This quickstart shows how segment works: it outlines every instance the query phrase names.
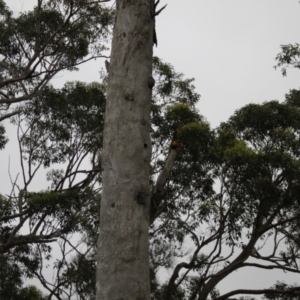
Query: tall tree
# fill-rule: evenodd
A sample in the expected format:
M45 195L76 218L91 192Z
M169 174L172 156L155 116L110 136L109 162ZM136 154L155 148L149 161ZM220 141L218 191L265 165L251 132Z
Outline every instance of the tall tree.
M241 268L277 269L299 274L299 173L299 91L292 91L283 104L274 101L260 105L248 105L213 132L194 106L199 97L193 90L190 80L185 80L168 65L155 58L154 78L159 78L157 85L153 87L152 68L152 44L155 40L154 33L155 4L151 1L118 1L111 62L109 71L103 155L98 155L102 146L103 114L105 87L95 84L68 83L62 90L56 90L49 86L32 97L33 101L22 106L22 113L13 119L19 130L19 143L21 152L23 187L14 182L14 194L0 198L1 218L0 252L12 258L1 280L5 279L5 274L18 278L21 265L27 276L37 276L50 293L48 299L72 299L75 294L78 299L94 299L94 248L99 218L95 213L100 203L95 181L100 169L104 167L103 178L98 176L103 186L101 209L97 280L98 299L151 299L161 299L208 299L209 295L218 300L241 294L264 294L268 297L299 296L299 287L280 284L261 290L237 289L221 295L216 288L219 282ZM47 174L52 186L47 191L31 192L29 187L39 167L67 161L66 171L52 170ZM62 255L54 264L57 276L55 284L47 282L41 274L44 261L49 259L51 251L49 243L59 239ZM166 284L160 286L154 275L162 267L172 267L172 273ZM78 245L73 246L70 236L74 231L86 235L84 252ZM79 8L86 5L87 1L49 1L55 6L61 3ZM263 253L265 243L270 236L274 236L272 253ZM192 252L184 253L181 248L186 240L194 242ZM91 169L81 169L82 163L90 153L92 165ZM71 260L68 256L68 246L78 253ZM27 222L29 226L29 234L19 231ZM149 265L148 229L150 223L150 263ZM280 243L285 245L284 251L279 250ZM151 157L150 132L152 140L152 157ZM7 142L2 138L0 148ZM29 289L30 294L36 294L34 289ZM85 276L79 273L84 268Z
M105 116L102 162L103 166L103 175L102 183L103 187L100 214L100 230L98 251L97 282L97 300L120 299L150 299L149 260L149 239L148 234L150 218L150 187L149 183L151 150L150 131L150 120L151 94L153 85L152 70L152 52L154 35L154 0L136 1L117 0L108 81L107 102Z

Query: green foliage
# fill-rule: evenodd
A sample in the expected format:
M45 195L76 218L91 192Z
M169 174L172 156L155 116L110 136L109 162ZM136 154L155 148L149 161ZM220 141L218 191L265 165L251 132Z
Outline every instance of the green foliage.
M49 221L49 226L57 221L60 227L59 229L61 233L67 233L77 231L79 224L83 221L81 216L85 214L85 210L91 207L82 205L92 198L95 198L92 191L88 188L81 191L67 191L63 192L49 191L34 193L26 193L24 197L26 208L26 213L31 216L30 220L30 224L34 225L41 217L41 216L46 214Z
M43 243L53 241L53 237L79 232L86 236L95 236L86 241L88 247L94 246L99 228L99 197L90 186L100 170L97 153L102 146L103 116L105 107L104 86L94 83L88 85L76 82L66 84L64 88L59 90L49 86L30 102L24 105L22 118L15 118L14 123L20 127L29 128L20 135L20 142L23 160L31 167L40 165L49 166L55 163L68 162L67 172L63 170L49 170L47 177L51 184L52 190L47 191L33 192L22 191L17 198L0 197L0 206L2 214L0 220L0 231L2 251L7 251L16 263L16 268L21 272L22 276L36 276L37 269L47 260L51 258L52 248ZM95 259L88 260L84 256L78 267L73 263L68 268L69 272L63 273L62 278L67 278L69 283L75 287L78 294L85 295L94 291L90 287L95 283L86 276L88 272L81 273L84 263L89 271L93 273L91 266L95 264ZM79 185L75 182L80 190L71 187L77 173L79 164L88 154L92 155L91 160L96 170L87 172L87 178ZM22 206L21 216L28 221L31 234L25 237L15 233L14 215L20 212L20 202ZM28 294L33 292L24 290L24 295L30 299ZM42 230L41 234L37 233L33 234L35 229ZM71 189L64 191L67 182ZM27 182L31 181L30 175Z
M279 67L281 67L281 71L283 76L286 76L287 72L287 68L291 67L296 68L300 68L300 47L298 43L295 44L281 45L281 53L280 53L276 56L277 64L275 67L275 69Z
M78 153L96 153L102 146L102 136L104 121L105 102L104 87L97 83L86 84L78 82L66 83L61 90L48 86L31 101L24 105L24 120L29 130L22 136L21 140L24 154L30 155L31 162L40 162L42 159L44 167L54 163L62 163L67 161L73 156ZM19 118L14 121L19 123Z
M0 273L0 299L13 300L15 300L14 297L17 293L22 284L22 272L18 264L12 259L8 255L2 254L0 254L0 266L1 264Z
M38 1L37 6L31 11L23 12L14 18L12 13L6 6L3 0L0 0L0 84L1 89L0 102L0 108L3 113L2 120L14 113L19 113L20 109L12 104L27 100L31 100L42 91L52 78L59 72L63 70L78 70L77 66L89 60L102 56L103 51L107 50L106 43L110 34L110 28L113 22L113 13L109 9L94 1L88 5L78 7L62 5L52 6L47 5L46 1Z
M226 181L231 183L234 193L230 195L230 223L231 235L236 240L240 239L242 229L251 227L254 216L260 211L264 210L264 217L279 217L276 212L280 212L280 220L289 217L292 210L296 212L300 201L299 194L299 185L297 179L300 174L299 151L300 109L291 103L291 97L296 91L292 91L287 97L285 104L274 101L267 102L261 105L251 104L235 112L228 122L222 124L218 130L218 137L215 145L212 149L212 153L219 165L219 174L226 178Z
M23 281L24 271L21 266L18 262L18 257L17 260L10 254L0 254L0 266L1 264L0 273L0 299L11 300L46 300L47 298L34 286L22 287Z
M193 84L194 79L184 79L183 74L175 71L172 65L164 62L157 57L153 57L153 71L155 76L156 83L154 91L153 96L154 103L162 102L166 104L175 103L186 103L193 106L199 101L200 95L195 92L195 87Z
M300 113L300 91L292 90L286 97L286 102L271 101L261 104L250 104L237 111L230 119L213 132L201 117L193 121L193 109L183 103L167 107L163 133L167 131L170 123L170 132L176 132L175 136L181 143L169 183L168 192L169 201L166 209L160 215L158 224L152 227L156 235L152 242L159 238L170 241L178 247L173 247L173 269L176 260L182 256L180 245L187 239L195 243L195 253L186 258L185 270L182 274L196 272L199 276L180 275L173 286L179 283L185 299L194 299L193 291L205 289L206 283L198 278L206 278L206 271L215 274L209 282L218 283L218 275L238 269L238 263L233 263L232 254L222 257L222 245L227 244L232 253L242 251L246 257L253 256L252 252L246 253L245 247L239 248L242 242L264 240L273 235L285 242L286 251L280 254L276 248L272 258L263 258L283 269L292 268L297 272L299 265L299 229L300 185L298 180L300 173L299 153ZM218 236L214 249L209 255L199 256L198 252L213 236ZM197 173L198 187L193 180L193 175ZM187 171L181 179L180 174L186 167ZM214 190L210 188L215 183ZM187 168L190 164L194 168ZM207 189L203 188L207 182ZM218 294L211 297L218 298ZM205 293L204 299L208 297ZM200 190L201 194L196 193Z
M41 291L39 290L34 286L30 285L31 286L27 286L21 289L20 290L18 294L14 300L44 300L48 299L48 297L43 295Z
M162 211L159 217L159 222L168 224L159 232L172 244L176 242L182 243L187 232L178 221L180 215L185 213L195 206L199 205L199 199L203 200L209 195L213 193L212 185L213 183L210 172L210 165L207 159L209 154L208 150L213 139L213 133L208 124L200 114L195 107L200 97L196 92L193 84L193 79L184 79L182 74L176 73L171 65L164 63L159 59L155 57L153 64L156 83L153 93L152 112L152 125L151 129L152 143L152 183L155 179L162 169L169 152L172 141L176 140L179 144L175 163L173 167L171 176L166 187L166 196L164 200L157 209ZM194 229L199 223L199 219L192 218L191 222ZM162 237L156 236L157 239Z
M200 160L203 162L203 157L207 158L208 153L212 142L214 138L213 134L207 122L190 122L184 125L178 129L178 138L182 146L182 152L188 153L191 159L195 161Z
M166 115L165 116L166 122L169 122L172 130L175 131L177 130L188 122L196 121L200 121L200 117L198 113L187 104L185 103L176 103L172 105L167 107Z
M75 256L65 272L64 271L63 277L68 283L68 285L73 285L76 293L81 299L92 300L96 299L96 289L95 291L96 283L96 254L93 252L92 256L88 256L80 255Z
M23 46L23 50L27 50L31 49L37 51L42 49L43 53L49 56L61 56L59 68L72 68L77 61L81 60L91 52L99 53L105 48L98 41L100 37L107 35L105 26L108 26L112 21L111 17L108 18L108 11L103 8L94 5L94 9L86 9L75 12L69 12L66 20L66 15L57 9L50 8L46 6L41 7L37 7L32 11L22 13L15 19L5 6L2 0L1 16L2 25L0 33L2 38L1 41L1 53L8 58L2 65L2 72L11 66L11 72L20 70L24 64L17 66L16 62L26 61L23 57L24 53L20 52L20 42ZM84 15L85 20L78 18L80 15ZM73 21L77 16L77 22L73 24ZM2 73L1 78L5 78L4 74L10 73ZM92 43L94 48L88 48ZM38 21L36 17L38 13ZM52 34L57 31L55 35Z
M100 170L100 163L98 153L102 146L103 116L105 108L105 87L96 83L86 84L76 82L68 83L61 89L55 89L50 86L46 88L31 101L23 105L23 115L13 120L19 129L19 141L22 154L22 168L26 163L30 172L23 173L25 185L21 191L16 188L18 197L0 197L0 252L5 252L15 261L22 275L27 277L38 276L37 270L51 259L52 248L48 243L53 242L58 238L64 238L68 239L71 234L81 234L85 239L85 245L90 248L94 248L99 228L99 217L100 199L95 182ZM96 260L84 256L79 268L75 268L75 264L62 261L57 269L60 273L61 267L64 273L60 274L60 278L67 278L68 285L64 284L58 291L70 285L75 286L78 293L85 295L93 283L89 277L85 278L80 273L84 263L89 270ZM51 185L49 190L30 193L29 186L33 177L40 166L53 166L54 163L66 163L64 169L53 169L48 172L47 179ZM29 234L16 231L16 227L21 225L26 221L28 225ZM88 166L92 165L91 169L82 169L81 164L89 155ZM64 268L75 271L67 273ZM22 219L16 218L19 214Z
M277 281L275 285L270 288L274 290L279 292L279 293L265 294L263 298L263 299L274 300L299 300L300 298L300 286L295 284L293 285L289 285L283 282ZM282 291L282 293L281 293L278 291ZM283 293L286 292L287 292L287 294Z
M0 150L4 148L6 143L7 143L8 139L6 138L4 134L5 134L5 129L3 125L1 123L0 125Z

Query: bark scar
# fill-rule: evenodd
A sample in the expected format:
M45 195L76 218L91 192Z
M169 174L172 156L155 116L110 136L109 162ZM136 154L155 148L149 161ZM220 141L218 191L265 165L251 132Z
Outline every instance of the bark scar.
M136 200L138 204L143 205L146 203L147 194L145 192L141 191L139 191L136 196Z

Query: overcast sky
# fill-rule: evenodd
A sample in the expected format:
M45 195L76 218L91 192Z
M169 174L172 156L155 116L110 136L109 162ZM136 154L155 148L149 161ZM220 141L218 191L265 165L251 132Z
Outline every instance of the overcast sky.
M280 51L280 45L300 42L300 5L298 0L167 0L162 0L160 5L168 4L167 8L157 17L157 25L158 47L154 49L154 54L173 65L176 71L184 73L188 77L194 77L196 89L201 95L201 100L198 108L214 128L222 121L226 121L234 111L249 103L260 103L270 100L284 100L284 96L290 89L299 88L300 70L289 69L286 77L282 77L280 70L274 70L275 58ZM235 273L219 285L223 292L238 288L265 288L274 283L274 279L281 280L286 278L284 272L271 272L260 271L250 276L245 270ZM57 86L62 86L67 80L80 80L88 82L99 80L99 71L104 65L104 60L98 60L96 64L94 61L83 66L79 72L61 74L52 82ZM6 0L7 4L16 12L31 8L37 0ZM9 147L8 143L6 151L1 151L0 156L1 167L6 164ZM300 283L299 276L291 275L286 281Z

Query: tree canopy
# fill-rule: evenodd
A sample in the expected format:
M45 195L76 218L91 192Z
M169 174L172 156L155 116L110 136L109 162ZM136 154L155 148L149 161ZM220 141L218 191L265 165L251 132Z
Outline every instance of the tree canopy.
M31 99L48 84L53 77L63 70L73 71L78 69L79 64L104 56L104 52L107 48L107 43L113 18L113 14L109 9L102 6L96 1L90 4L76 5L72 2L68 5L39 0L33 11L23 12L15 17L5 4L4 0L0 0L0 7L0 86L1 90L0 97L0 121L19 112L20 108L14 104Z
M221 281L239 269L279 270L299 276L300 260L300 159L299 145L300 129L300 90L289 91L284 102L270 101L260 104L249 104L237 110L229 120L213 130L197 108L200 98L192 80L175 71L171 65L154 56L153 61L153 77L156 83L152 92L150 129L152 144L150 172L151 203L150 222L150 259L151 299L210 299L221 300L236 297L263 295L265 299L300 299L300 286L277 282L269 288L253 290L244 285L224 294L217 287ZM61 69L73 69L80 63L102 55L114 13L98 4L52 1L46 4L39 0L35 10L13 17L4 2L0 0L0 37L0 74L2 119L10 118L17 135L20 154L20 175L11 179L12 191L10 195L0 195L0 299L95 299L96 265L96 247L99 230L99 210L101 206L103 133L107 91L107 77L100 83L67 82L62 88L55 88L49 82ZM47 171L48 188L41 190L34 185L34 179L44 167ZM37 278L47 292L46 296L33 286L23 286L25 278ZM0 124L0 150L7 144L4 127ZM162 282L157 273L166 268L170 275ZM51 266L53 270L53 280L49 279L45 272ZM35 23L37 30L27 30Z
M150 232L153 299L198 299L200 290L214 296L216 285L233 271L247 266L273 270L277 269L298 273L299 259L299 184L297 179L300 171L299 156L300 92L294 89L288 93L285 102L270 101L260 105L250 104L239 110L225 123L213 131L195 108L199 95L195 92L192 81L175 72L172 66L156 58L153 65L158 83L155 88L152 106L152 131L153 151L151 169L152 201L154 202ZM11 255L28 274L39 278L43 283L43 275L37 271L48 257L51 262L52 241L58 239L62 256L54 265L57 274L56 291L52 294L58 298L60 294L67 294L66 290L78 293L83 300L93 296L95 261L95 246L97 238L98 214L101 186L101 136L105 103L105 86L94 83L89 85L77 82L67 84L61 90L49 86L38 96L24 106L22 115L14 118L14 124L18 127L24 172L24 187L17 185L11 197L1 197L3 215L1 219L2 242L1 249L5 255ZM63 169L53 169L48 172L49 187L47 191L31 192L30 188L35 169L41 166L49 167L58 163L65 163ZM73 233L81 233L83 238L72 246L80 252L69 261L67 246L75 241L70 238ZM161 268L173 269L172 275L166 283L161 286L155 276ZM22 235L19 230L28 219L30 226L30 234ZM184 253L182 246L187 241L195 243L188 253ZM239 289L228 295L215 294L218 300L240 293ZM271 253L264 253L265 240L273 247ZM84 158L89 157L89 169L81 169ZM209 244L213 246L211 251L205 250ZM79 245L86 245L82 254ZM253 293L245 288L242 294ZM260 290L261 294L269 295L268 291ZM87 268L84 275L78 271ZM281 244L285 244L285 251L281 250ZM299 291L294 287L296 296Z

